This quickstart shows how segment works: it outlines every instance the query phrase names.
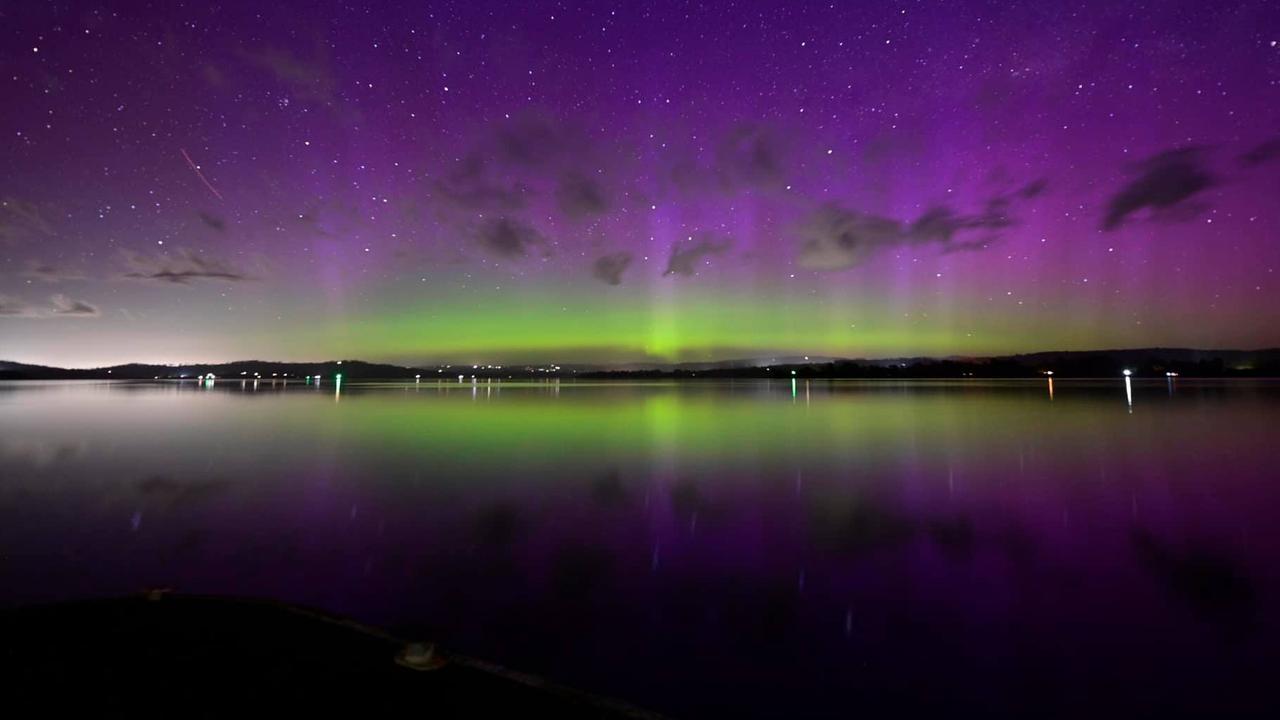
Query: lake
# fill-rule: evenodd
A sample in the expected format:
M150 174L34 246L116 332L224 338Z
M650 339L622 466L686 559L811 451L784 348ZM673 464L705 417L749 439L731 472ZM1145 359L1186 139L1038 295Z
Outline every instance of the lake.
M1151 712L1253 713L1273 702L1274 668L1280 667L1280 429L1280 382L1113 380L894 382L761 381L661 383L466 382L305 385L299 382L0 382L0 606L135 593L145 588L268 597L309 605L676 717L729 716L837 717L912 712L1010 715Z

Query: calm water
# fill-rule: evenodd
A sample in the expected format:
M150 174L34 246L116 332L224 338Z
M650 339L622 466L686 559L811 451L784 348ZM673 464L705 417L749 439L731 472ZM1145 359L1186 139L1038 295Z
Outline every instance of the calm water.
M1280 384L1137 381L1129 399L1120 381L1058 381L1051 397L1045 382L947 383L438 384L321 386L239 383L0 383L0 605L128 593L160 585L186 592L266 596L313 605L676 716L747 715L837 716L907 710L1083 713L1086 708L1248 712L1265 710L1280 661L1280 471Z

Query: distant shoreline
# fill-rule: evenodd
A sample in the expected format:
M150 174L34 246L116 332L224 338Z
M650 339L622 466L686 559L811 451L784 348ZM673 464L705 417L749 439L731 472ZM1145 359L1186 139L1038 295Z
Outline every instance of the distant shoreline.
M340 374L347 380L525 379L570 378L608 380L722 378L784 379L788 378L859 379L1031 378L1050 376L1065 378L1104 378L1121 376L1126 369L1135 377L1249 378L1280 377L1280 348L1251 351L1172 348L1147 348L1143 349L1050 352L977 358L820 359L779 358L775 361L747 360L618 368L598 365L523 364L519 365L435 365L416 367L351 360L312 362L283 362L250 360L225 363L198 363L183 365L131 364L89 369L71 369L0 361L0 380L117 379L131 380L192 379L212 374L216 379L281 379L330 381Z

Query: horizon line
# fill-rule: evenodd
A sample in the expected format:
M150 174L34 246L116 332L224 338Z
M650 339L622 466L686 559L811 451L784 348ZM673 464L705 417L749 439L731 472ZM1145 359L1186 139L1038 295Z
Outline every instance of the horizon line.
M60 370L102 370L130 366L152 366L172 368L260 363L283 365L319 365L349 363L362 363L370 365L385 365L408 369L418 369L447 367L498 368L537 367L550 365L589 366L603 368L622 368L639 365L652 366L670 366L748 362L756 363L757 368L772 364L791 365L806 363L827 364L842 362L909 360L943 360L956 359L985 360L1047 354L1148 352L1159 351L1186 351L1204 353L1255 353L1280 351L1280 344L1250 349L1236 348L1204 348L1189 346L1148 346L1124 348L1101 348L1082 350L1066 350L1062 349L986 354L851 356L813 355L817 360L808 361L811 356L801 353L782 355L771 362L766 358L752 358L740 356L701 360L561 361L530 362L526 361L486 362L430 362L406 364L400 362L367 360L355 357L319 360L275 360L255 358L221 361L165 362L132 361L102 365L53 365L0 358L0 364L8 363Z

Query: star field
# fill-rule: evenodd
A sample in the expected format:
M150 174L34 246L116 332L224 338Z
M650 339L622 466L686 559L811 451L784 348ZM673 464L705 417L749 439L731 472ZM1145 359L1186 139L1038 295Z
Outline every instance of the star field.
M60 365L345 357L412 362L608 362L810 354L855 357L1156 346L1257 347L1280 345L1280 241L1280 6L1267 2L519 3L5 3L0 12L0 358Z

